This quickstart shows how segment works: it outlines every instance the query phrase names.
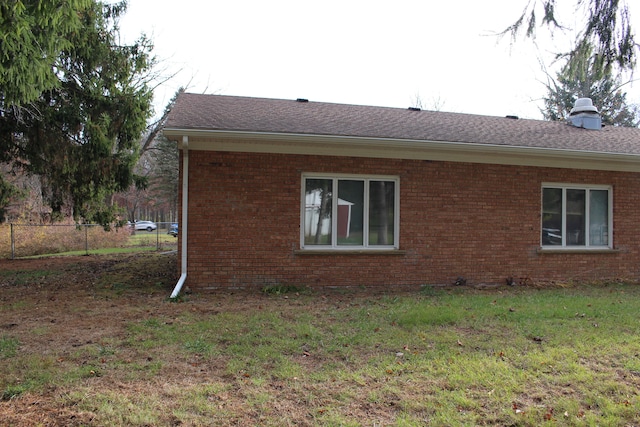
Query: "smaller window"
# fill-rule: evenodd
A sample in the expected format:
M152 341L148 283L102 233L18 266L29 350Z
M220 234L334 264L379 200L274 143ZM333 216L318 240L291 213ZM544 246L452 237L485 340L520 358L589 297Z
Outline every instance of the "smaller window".
M398 179L383 177L337 176L309 175L303 177L303 188L301 226L301 248L316 249L398 249Z
M581 186L545 184L542 189L542 226L541 243L542 247L593 248L612 247L612 214L611 191L610 187L596 186Z

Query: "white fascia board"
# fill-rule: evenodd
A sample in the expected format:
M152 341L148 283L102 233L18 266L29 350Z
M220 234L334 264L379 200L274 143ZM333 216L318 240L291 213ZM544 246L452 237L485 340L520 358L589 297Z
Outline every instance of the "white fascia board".
M186 134L190 140L189 150L292 154L427 160L527 166L636 172L640 172L640 155L546 148L436 141L344 136L254 132L165 128L163 132L166 137L172 140L181 140Z

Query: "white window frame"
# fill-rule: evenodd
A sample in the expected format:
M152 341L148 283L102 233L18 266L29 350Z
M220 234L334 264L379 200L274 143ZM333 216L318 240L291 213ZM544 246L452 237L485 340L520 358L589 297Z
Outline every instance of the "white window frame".
M592 250L613 249L613 187L609 185L599 185L556 183L543 183L541 187L540 200L540 209L541 213L540 222L540 245L542 249L565 250ZM562 189L562 236L561 245L544 245L542 241L542 231L544 215L544 201L543 199L544 189ZM567 234L566 230L567 222L567 190L585 190L585 245L567 245ZM608 213L607 236L608 241L606 245L590 245L590 190L606 190L608 193Z
M337 250L335 251L356 250L378 251L383 250L399 250L400 199L400 181L399 176L375 175L336 174L326 173L303 173L301 180L300 243L300 248L308 251L317 250ZM305 227L306 190L305 185L307 179L332 179L334 191L338 189L338 181L343 180L359 180L364 182L363 233L363 245L337 245L338 209L338 197L332 197L332 219L331 228L332 244L328 245L305 245L304 237ZM395 193L394 194L394 242L390 245L369 245L369 221L370 187L368 183L372 181L390 181L394 182Z

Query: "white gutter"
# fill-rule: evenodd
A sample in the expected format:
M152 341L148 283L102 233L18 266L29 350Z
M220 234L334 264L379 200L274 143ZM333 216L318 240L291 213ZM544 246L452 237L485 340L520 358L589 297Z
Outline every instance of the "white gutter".
M193 150L315 155L343 156L462 162L519 166L550 167L628 172L637 172L640 165L640 153L625 153L603 152L562 148L470 143L450 141L440 141L327 135L291 134L264 132L166 128L162 131L168 136L181 136L188 135L191 139L190 146Z
M186 280L187 276L187 234L188 212L188 177L189 155L188 151L189 137L185 135L182 140L183 163L182 192L182 204L181 223L180 227L181 233L181 275L170 297L172 299L176 298L180 292Z

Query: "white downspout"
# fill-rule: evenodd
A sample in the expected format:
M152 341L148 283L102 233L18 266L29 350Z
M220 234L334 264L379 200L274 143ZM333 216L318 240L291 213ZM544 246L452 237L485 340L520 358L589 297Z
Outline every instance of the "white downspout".
M180 292L186 280L187 276L187 235L188 213L188 168L189 164L188 145L188 136L184 135L182 141L183 159L182 194L182 207L180 231L181 231L181 275L170 297L172 299L176 298Z

